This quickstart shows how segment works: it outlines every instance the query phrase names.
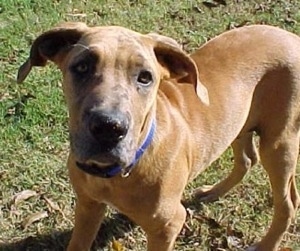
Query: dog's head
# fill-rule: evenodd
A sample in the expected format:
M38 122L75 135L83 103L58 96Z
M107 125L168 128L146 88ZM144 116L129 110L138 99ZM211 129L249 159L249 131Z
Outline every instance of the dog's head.
M199 83L197 69L195 64L173 39L155 34L144 35L121 27L88 27L82 23L67 23L41 34L33 43L29 58L20 68L18 76L18 82L23 82L33 66L45 66L48 60L52 61L61 69L63 76L63 88L69 111L70 120L69 127L70 132L71 148L78 162L87 164L96 165L101 168L115 164L125 167L131 163L139 146L147 133L155 116L156 97L159 86L163 78L174 79L178 82L192 84L196 87L200 98L205 102L207 97L204 87Z

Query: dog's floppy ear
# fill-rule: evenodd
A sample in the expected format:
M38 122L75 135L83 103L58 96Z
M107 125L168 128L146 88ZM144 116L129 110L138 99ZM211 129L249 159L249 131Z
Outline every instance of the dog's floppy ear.
M158 61L162 66L168 69L171 78L175 78L178 83L189 83L194 85L196 91L198 96L204 104L209 105L209 100L208 93L206 88L200 81L198 75L198 69L195 63L192 59L181 47L174 39L164 36L152 33L148 34L154 41L154 51Z
M23 82L31 70L32 66L45 66L48 60L58 63L61 58L70 46L77 43L86 29L88 28L84 23L78 22L68 22L70 23L65 23L48 31L47 31L36 38L32 45L29 58L27 60L19 69L17 78L17 82L19 83Z

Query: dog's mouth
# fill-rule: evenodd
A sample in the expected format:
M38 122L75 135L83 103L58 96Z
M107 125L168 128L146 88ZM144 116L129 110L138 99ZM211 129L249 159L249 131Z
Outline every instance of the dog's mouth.
M71 134L71 149L76 157L76 166L83 171L91 175L100 177L105 178L109 178L115 176L119 173L121 173L123 169L131 163L135 153L134 148L130 141L124 141L120 142L117 146L111 149L105 148L105 144L101 144L93 139L86 134Z
M109 164L107 163L105 164L93 161L85 162L87 163L76 161L76 164L78 168L87 173L91 175L103 178L110 178L116 175L121 172L123 168L118 164Z

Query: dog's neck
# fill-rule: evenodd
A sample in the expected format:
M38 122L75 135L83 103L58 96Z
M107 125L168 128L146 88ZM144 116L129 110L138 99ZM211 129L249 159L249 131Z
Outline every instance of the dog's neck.
M153 118L150 127L146 136L143 142L136 152L134 160L132 161L130 165L124 168L122 166L118 165L114 165L103 168L99 168L98 166L94 165L87 165L82 163L76 162L77 166L83 171L91 175L97 176L103 178L111 178L116 176L120 174L124 178L129 176L132 170L142 156L145 151L151 143L153 139L156 127L156 120L154 119Z

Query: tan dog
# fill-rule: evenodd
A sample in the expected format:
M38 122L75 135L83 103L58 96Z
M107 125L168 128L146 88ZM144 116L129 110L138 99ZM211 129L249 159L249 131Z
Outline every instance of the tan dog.
M172 251L175 240L185 221L186 212L181 202L182 194L186 184L214 161L232 143L235 162L233 171L228 178L206 191L198 189L195 196L203 200L213 200L223 195L242 179L247 170L258 161L253 139L254 131L260 136L260 153L261 161L270 178L274 199L274 217L269 230L263 239L247 250L266 251L276 250L296 211L300 199L295 184L295 170L299 147L300 105L300 40L297 36L277 28L266 26L251 26L229 31L212 40L189 56L170 38L153 34L143 35L121 27L89 27L81 23L66 23L39 36L32 45L30 57L19 71L18 82L22 82L33 66L44 66L48 59L56 63L63 73L63 87L69 110L71 149L68 164L71 180L78 197L75 215L75 226L68 250L89 250L101 223L106 205L111 205L140 225L146 231L148 242L148 251Z

